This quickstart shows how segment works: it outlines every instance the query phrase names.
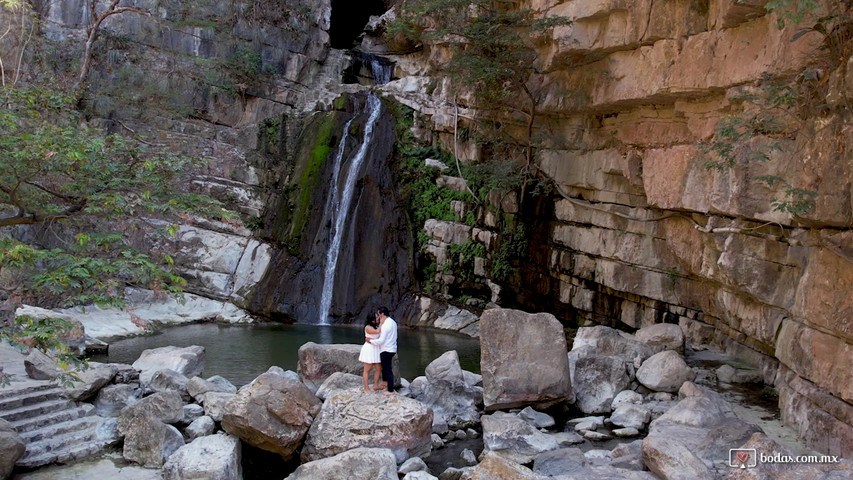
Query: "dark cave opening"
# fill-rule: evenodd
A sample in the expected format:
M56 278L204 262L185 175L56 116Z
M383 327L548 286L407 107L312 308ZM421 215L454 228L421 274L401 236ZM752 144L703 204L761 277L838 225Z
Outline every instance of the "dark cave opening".
M353 47L356 40L363 30L368 21L370 16L383 14L387 10L387 6L383 0L368 0L359 2L351 0L332 0L332 4L329 33L331 47L338 49L349 49Z

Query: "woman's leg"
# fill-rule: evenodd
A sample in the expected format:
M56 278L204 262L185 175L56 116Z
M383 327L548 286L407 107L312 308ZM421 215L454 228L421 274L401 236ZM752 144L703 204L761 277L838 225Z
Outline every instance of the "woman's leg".
M369 372L372 364L364 363L363 372L363 389L365 393L370 392L368 381L369 376Z
M380 389L381 387L380 382L381 372L382 374L381 364L372 364L374 371L374 389Z

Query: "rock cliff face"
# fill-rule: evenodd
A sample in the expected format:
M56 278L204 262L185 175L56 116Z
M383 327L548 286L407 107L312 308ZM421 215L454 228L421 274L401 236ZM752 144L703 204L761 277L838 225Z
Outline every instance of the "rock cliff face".
M525 4L545 16L565 15L573 21L539 43L540 72L527 83L539 93L539 118L535 129L536 165L556 186L554 196L511 201L493 195L488 206L459 205L459 222L434 222L426 226L430 253L445 270L434 279L446 290L460 287L461 280L450 271L460 265L449 246L468 241L485 245L488 254L474 263L476 277L494 287L491 300L533 311L549 310L567 323L591 321L633 329L660 322L680 324L692 345L714 344L761 367L765 382L778 388L783 417L813 446L827 452L853 456L853 336L849 325L853 306L853 164L850 157L853 84L849 68L851 61L849 24L836 25L839 42L812 30L791 41L809 19L799 26L784 12L765 10L763 1L576 1L533 0ZM458 117L444 83L428 76L445 52L441 45L427 45L422 52L396 57L399 80L386 87L414 109L434 140L451 148ZM489 277L500 249L499 234L502 217L527 225L528 245L513 275L502 281ZM797 99L773 128L743 129L743 122L768 121L766 106L778 89L796 93ZM806 12L806 17L847 11L842 3L828 2ZM459 127L471 127L471 108L461 99ZM477 160L478 146L460 140L461 155ZM812 200L798 205L789 194L798 187ZM365 44L378 51L393 49L374 38ZM476 213L476 227L463 223L467 210ZM726 144L735 152L716 156ZM429 96L424 85L437 86ZM506 128L524 129L509 122Z

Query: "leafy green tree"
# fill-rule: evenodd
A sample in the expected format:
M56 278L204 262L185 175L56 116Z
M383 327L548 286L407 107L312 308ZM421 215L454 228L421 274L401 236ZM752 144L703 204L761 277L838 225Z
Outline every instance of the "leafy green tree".
M125 287L131 285L179 295L186 281L173 271L172 258L165 253L137 251L123 231L142 228L149 234L174 234L176 227L169 221L177 216L189 214L228 219L229 214L215 199L182 191L190 172L202 163L167 149L89 128L75 107L75 97L42 87L0 90L0 95L7 100L0 109L0 222L0 256L0 295L6 299L0 307L0 321L15 334L14 309L24 299L48 300L57 305L92 304L122 306ZM49 248L19 241L8 227L25 226L45 227L62 224ZM18 324L18 334L25 327ZM25 328L34 328L31 321Z

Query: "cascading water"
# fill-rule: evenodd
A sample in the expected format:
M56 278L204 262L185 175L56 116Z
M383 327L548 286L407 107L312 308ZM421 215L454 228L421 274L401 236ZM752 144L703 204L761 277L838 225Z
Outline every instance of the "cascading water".
M346 171L344 187L339 200L337 202L339 170L340 170L351 120L346 123L336 158L335 169L333 176L332 198L329 206L334 209L332 217L333 221L332 239L327 252L322 293L319 312L319 324L329 324L329 313L333 296L335 275L341 243L347 220L349 210L354 194L356 182L360 168L365 159L367 150L370 143L374 127L381 111L381 101L372 91L367 98L369 117L365 128L364 139Z

